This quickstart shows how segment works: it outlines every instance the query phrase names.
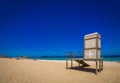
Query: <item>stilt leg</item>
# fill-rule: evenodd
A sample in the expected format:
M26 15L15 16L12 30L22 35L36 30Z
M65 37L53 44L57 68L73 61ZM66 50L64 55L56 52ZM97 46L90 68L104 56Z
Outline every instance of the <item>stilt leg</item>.
M78 64L79 64L80 67L80 60Z
M73 68L73 60L71 58L71 68Z
M102 60L102 71L103 69L103 58Z
M101 72L101 60L99 58L99 72Z
M66 69L68 69L68 60L66 60Z
M96 59L96 76L98 71L98 69L97 71L98 61Z

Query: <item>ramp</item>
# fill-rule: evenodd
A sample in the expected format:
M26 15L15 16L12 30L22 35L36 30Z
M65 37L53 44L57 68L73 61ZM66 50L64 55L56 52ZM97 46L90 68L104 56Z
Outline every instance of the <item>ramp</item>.
M73 60L80 64L82 64L82 66L91 66L85 62L83 61L85 60Z

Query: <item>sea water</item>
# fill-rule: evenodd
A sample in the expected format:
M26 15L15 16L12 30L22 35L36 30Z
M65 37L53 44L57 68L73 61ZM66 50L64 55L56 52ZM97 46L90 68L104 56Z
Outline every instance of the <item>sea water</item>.
M66 56L48 56L44 57L40 56L41 57L27 57L27 59L40 60L66 60ZM104 61L111 61L116 62L120 62L120 56L103 56ZM19 59L19 57L7 57L10 58L14 58ZM81 56L77 57L75 58L84 58Z
M102 58L105 60L103 61L111 61L116 62L120 62L120 56L106 56ZM60 57L52 56L53 57L48 56L50 57L38 58L35 59L45 60L66 60L66 57L62 57L64 56ZM81 58L83 57L78 57Z

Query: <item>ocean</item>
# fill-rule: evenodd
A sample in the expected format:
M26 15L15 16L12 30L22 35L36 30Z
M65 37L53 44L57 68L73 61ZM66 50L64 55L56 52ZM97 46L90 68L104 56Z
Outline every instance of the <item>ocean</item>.
M23 57L28 59L39 60L66 60L66 56L36 56L38 57L32 56L22 56ZM106 55L108 56L103 56L104 61L111 61L116 62L120 62L120 55L114 55L110 56ZM7 56L7 58L14 58L19 59L21 56L11 56ZM82 56L78 56L75 58L84 58ZM72 57L71 56L71 58L72 58Z
M44 57L31 57L28 59L41 60L66 60L66 56L48 56ZM105 56L103 57L104 61L111 61L116 62L120 62L120 56ZM79 58L83 58L81 57L76 57Z

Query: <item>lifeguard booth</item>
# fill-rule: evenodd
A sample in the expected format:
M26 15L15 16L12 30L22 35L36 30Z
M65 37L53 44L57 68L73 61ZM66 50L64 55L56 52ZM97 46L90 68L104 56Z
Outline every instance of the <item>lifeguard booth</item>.
M75 54L76 53L68 52L66 56L66 67L68 70L68 60L72 61L71 62L71 68L73 65L73 61L79 62L78 63L83 65L84 66L90 66L85 62L83 61L95 61L96 63L96 75L99 69L99 71L102 71L103 69L103 58L101 56L101 37L99 33L95 32L96 33L92 33L84 36L84 51L83 58L77 58L76 59ZM75 57L69 58L67 57L68 55L72 55Z
M84 59L100 59L101 58L100 53L101 55L100 51L101 53L100 49L101 51L101 40L100 33L99 35L96 31L96 33L89 34L84 36Z

